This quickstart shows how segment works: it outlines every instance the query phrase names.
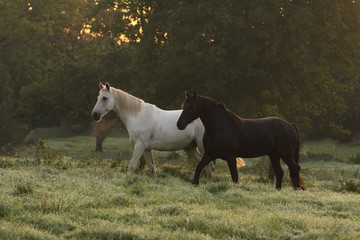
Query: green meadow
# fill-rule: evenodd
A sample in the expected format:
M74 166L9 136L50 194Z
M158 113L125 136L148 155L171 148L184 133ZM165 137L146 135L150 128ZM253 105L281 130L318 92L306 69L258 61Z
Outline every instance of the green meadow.
M201 176L199 188L190 184L189 177L194 168L182 152L154 152L158 178L152 178L148 169L135 171L132 175L126 175L126 169L133 149L127 137L110 137L105 140L102 154L94 153L95 137L45 138L43 147L29 145L16 149L12 156L0 156L0 239L360 239L360 143L337 144L329 140L306 141L302 146L301 155L301 175L307 186L307 191L292 190L286 166L282 165L285 173L283 187L280 191L275 190L275 184L267 178L268 158L245 159L247 165L239 170L239 184L233 184L226 163L217 159L213 182L209 183L205 175Z

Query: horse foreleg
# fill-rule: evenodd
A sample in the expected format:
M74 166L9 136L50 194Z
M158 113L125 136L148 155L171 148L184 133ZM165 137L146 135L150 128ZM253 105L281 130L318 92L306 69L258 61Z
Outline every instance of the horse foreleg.
M204 167L210 163L214 158L213 158L206 154L206 152L205 152L202 158L202 159L198 164L196 168L195 173L194 180L193 178L192 184L197 185L199 184L199 180L200 174Z
M184 149L187 155L189 160L190 160L196 165L200 162L202 158L200 152L196 149L198 148L187 148L189 149ZM207 177L210 182L212 181L212 174L214 170L214 166L213 162L211 162L207 165L206 166L206 171ZM195 174L195 169L190 178L191 181L193 181Z
M195 142L196 140L197 150L198 148L197 152L201 154L199 155L198 153L198 158L196 159L199 163L201 159L205 152L203 144L203 137L201 134L201 137L199 136L196 137ZM212 160L206 167L206 171L208 179L208 180L212 181L212 176L214 172L215 166L215 160ZM192 176L193 177L195 173L195 171ZM192 177L191 180L193 179Z
M153 158L152 151L150 150L145 150L143 154L144 157L148 165L153 177L156 178L157 176L155 168L155 164L153 160Z
M127 174L133 173L132 172L138 164L139 162L139 160L145 149L143 145L141 144L137 144L135 143L134 149L131 160L130 161L127 172Z

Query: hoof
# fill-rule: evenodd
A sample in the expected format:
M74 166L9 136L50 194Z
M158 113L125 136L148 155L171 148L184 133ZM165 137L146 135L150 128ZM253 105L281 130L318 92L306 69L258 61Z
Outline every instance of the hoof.
M192 185L196 187L200 186L199 185L199 183L196 183L192 182Z

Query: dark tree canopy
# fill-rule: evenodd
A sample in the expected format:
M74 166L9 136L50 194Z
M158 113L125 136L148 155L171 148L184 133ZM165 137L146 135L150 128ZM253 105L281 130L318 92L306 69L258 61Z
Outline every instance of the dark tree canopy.
M359 97L360 35L360 2L350 0L323 0L319 1L297 0L226 0L222 1L204 0L192 1L138 0L95 0L91 1L73 0L58 1L28 0L0 1L0 58L1 96L0 111L8 113L1 121L0 132L13 132L25 124L30 127L57 125L64 117L76 123L86 124L90 122L89 114L96 99L98 81L108 82L162 108L179 108L185 90L190 89L224 102L229 109L246 118L278 116L297 123L308 136L344 138L351 132L360 131L356 124L360 119ZM2 127L9 122L14 125L10 128ZM11 139L3 139L1 144Z

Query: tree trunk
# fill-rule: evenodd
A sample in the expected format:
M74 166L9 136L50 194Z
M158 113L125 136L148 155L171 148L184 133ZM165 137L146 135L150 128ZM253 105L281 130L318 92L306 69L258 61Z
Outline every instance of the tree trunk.
M95 133L96 139L96 148L95 152L102 152L103 150L102 145L105 139L109 134L115 125L116 122L114 121L104 121L100 122L94 122L93 127L93 132Z
M71 137L73 135L72 132L72 123L70 119L64 118L62 118L60 123L61 135L63 137Z

